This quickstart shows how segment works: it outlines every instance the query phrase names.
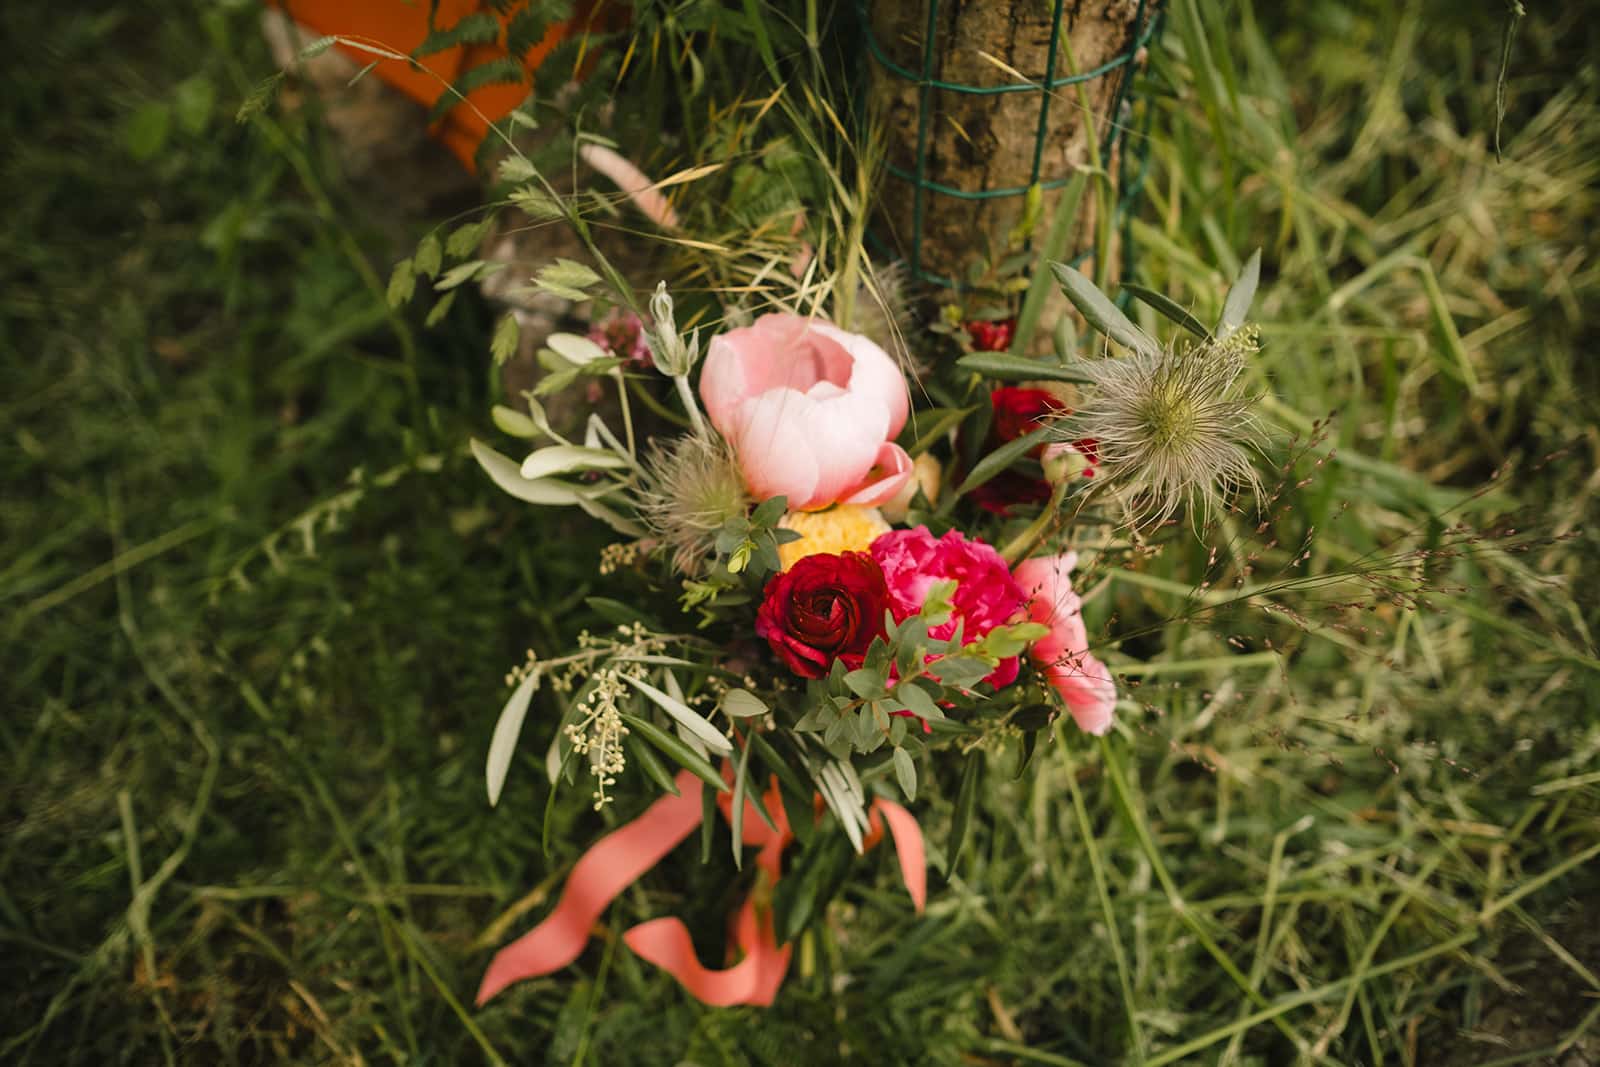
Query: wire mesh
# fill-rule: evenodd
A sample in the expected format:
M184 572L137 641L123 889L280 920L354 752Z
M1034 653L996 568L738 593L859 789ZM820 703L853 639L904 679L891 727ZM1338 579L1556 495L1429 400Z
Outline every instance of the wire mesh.
M1060 75L1057 70L1066 0L1053 0L1053 16L1046 70L1040 81L981 86L943 80L934 76L936 30L942 0L929 0L919 72L902 65L887 54L873 29L867 0L857 0L857 12L868 57L885 73L918 86L918 111L914 170L887 161L887 174L911 185L913 198L912 227L907 265L913 277L924 282L949 288L961 288L959 281L926 269L923 260L924 227L930 196L938 195L973 202L1026 196L1035 186L1041 191L1063 188L1075 174L1045 176L1042 172L1052 99L1059 90L1123 72L1113 96L1100 146L1101 160L1116 159L1118 192L1115 225L1125 228L1130 202L1138 195L1148 168L1148 107L1139 120L1141 131L1130 151L1126 141L1128 126L1122 116L1131 96L1132 66L1139 53L1160 38L1165 7L1160 0L1139 0L1132 25L1137 28L1125 50L1113 58L1087 71ZM1033 93L1040 97L1028 184L963 190L928 177L929 131L933 94L936 90L974 96ZM1085 251L1071 260L1075 265L1091 254Z

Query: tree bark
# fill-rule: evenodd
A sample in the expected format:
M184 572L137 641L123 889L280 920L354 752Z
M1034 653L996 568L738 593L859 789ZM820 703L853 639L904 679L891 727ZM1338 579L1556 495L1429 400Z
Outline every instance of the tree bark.
M1031 184L1044 93L1034 90L982 95L928 88L874 63L872 103L885 128L888 162L905 174L916 175L919 139L924 140L924 179L967 192L1023 188ZM870 22L880 49L897 65L919 75L923 67L930 3L938 4L933 30L931 77L937 81L972 86L1013 85L1022 77L1042 84L1049 68L1055 0L872 0ZM918 246L916 183L890 172L880 203L895 250L919 270L963 281L972 263L999 260L1025 205L1022 195L972 201L927 189L921 195L921 240ZM1100 66L1123 54L1138 38L1137 0L1064 0L1054 72L1057 79ZM1091 159L1078 85L1068 85L1050 94L1037 180L1044 182L1068 177ZM1096 136L1103 142L1122 80L1131 76L1136 64L1127 64L1084 83ZM1042 222L1046 226L1061 193L1045 193ZM1081 222L1073 241L1083 246L1088 230ZM1084 197L1080 216L1087 222L1092 197Z

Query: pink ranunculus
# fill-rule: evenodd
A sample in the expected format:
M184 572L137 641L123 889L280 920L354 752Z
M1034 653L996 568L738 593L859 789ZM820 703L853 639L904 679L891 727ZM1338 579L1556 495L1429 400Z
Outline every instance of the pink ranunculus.
M785 495L792 510L812 510L839 503L873 506L891 499L912 475L912 460L893 440L909 416L909 398L905 379L892 358L872 341L824 322L790 314L768 314L750 326L729 331L711 340L700 380L700 395L713 425L732 445L751 493L759 499Z
M1079 727L1090 734L1103 735L1111 727L1116 699L1116 688L1106 667L1089 653L1086 628L1082 618L1080 597L1071 588L1070 573L1076 563L1076 553L1069 552L1056 557L1028 559L1017 566L1014 576L1028 599L1029 619L1050 627L1050 633L1036 642L1029 650L1030 659L1064 700Z
M971 642L1011 620L1025 606L1026 596L999 553L991 546L952 529L936 540L925 526L907 530L894 530L876 537L870 551L884 572L890 595L890 609L897 622L919 613L934 582L948 578L957 581L951 620L929 629L929 636L943 640L953 636L958 619L962 621L964 638ZM1003 660L985 680L999 689L1015 680L1020 665L1014 656Z

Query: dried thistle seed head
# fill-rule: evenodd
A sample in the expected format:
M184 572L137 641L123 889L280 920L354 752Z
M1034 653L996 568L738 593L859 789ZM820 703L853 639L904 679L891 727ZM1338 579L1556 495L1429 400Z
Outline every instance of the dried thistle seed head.
M716 535L729 518L745 515L749 502L742 474L731 449L721 437L711 432L686 434L672 440L654 443L645 461L645 477L635 493L640 515L653 532L672 550L673 567L681 573L694 575L714 552Z
M855 319L851 326L854 331L866 336L901 361L910 360L911 354L906 340L912 329L911 301L907 271L902 263L897 261L886 266L869 263L867 275L860 283L854 303Z
M1087 362L1081 367L1091 379L1090 397L1059 431L1069 437L1094 439L1098 449L1100 472L1095 483L1120 491L1131 522L1165 521L1183 504L1204 512L1234 490L1260 487L1249 453L1259 435L1253 396L1242 393L1239 383L1248 356L1259 350L1255 327L1245 327L1224 340Z

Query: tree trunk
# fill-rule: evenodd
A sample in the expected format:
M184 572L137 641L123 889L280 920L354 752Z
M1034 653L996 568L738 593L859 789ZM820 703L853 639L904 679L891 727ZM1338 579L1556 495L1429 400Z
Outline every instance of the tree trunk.
M918 171L919 139L924 143L923 180L966 192L1026 188L1033 182L1067 178L1091 159L1078 85L1067 85L1050 94L1042 132L1039 117L1046 94L1033 90L981 95L922 86L874 61L872 102L885 127L888 162L902 174L888 173L881 204L895 249L918 271L963 281L971 264L999 259L1026 203L1022 195L972 200L925 188L919 199L913 177ZM1055 0L872 0L870 27L888 60L917 76L923 68L930 4L936 4L931 55L931 80L982 88L1044 81L1049 71ZM1138 0L1064 0L1053 72L1056 79L1099 67L1125 53L1138 37ZM1122 81L1133 73L1132 62L1084 82L1096 137L1104 142ZM1046 226L1061 193L1046 192L1041 217ZM1081 222L1074 242L1085 247L1088 230ZM1081 218L1088 219L1091 198L1084 198ZM1035 172L1035 149L1043 136Z

